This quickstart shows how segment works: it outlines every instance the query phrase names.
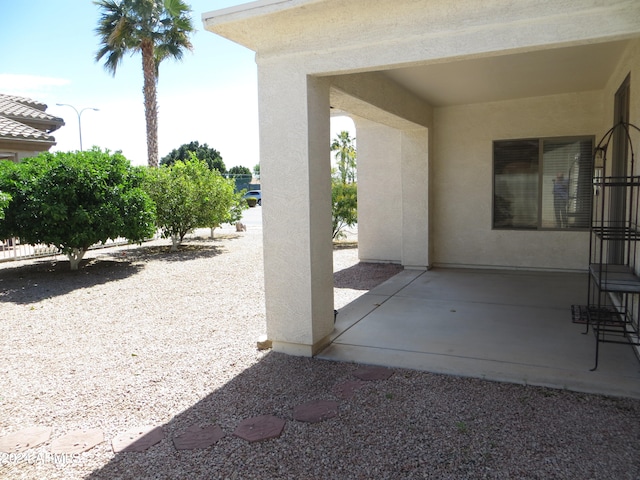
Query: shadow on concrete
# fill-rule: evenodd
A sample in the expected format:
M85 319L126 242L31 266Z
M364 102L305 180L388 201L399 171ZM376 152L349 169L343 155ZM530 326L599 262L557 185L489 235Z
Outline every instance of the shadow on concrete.
M345 288L361 290L369 290L399 273L404 269L401 265L386 263L373 263L361 262L353 266L334 273L334 288Z

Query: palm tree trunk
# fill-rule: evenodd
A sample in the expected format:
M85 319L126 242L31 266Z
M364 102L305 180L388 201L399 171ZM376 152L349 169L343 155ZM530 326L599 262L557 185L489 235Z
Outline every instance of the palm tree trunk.
M149 167L158 167L158 138L157 107L156 85L157 81L156 74L156 67L154 57L154 49L152 41L148 40L144 40L141 44L144 82L143 93L144 97L147 140L148 163Z

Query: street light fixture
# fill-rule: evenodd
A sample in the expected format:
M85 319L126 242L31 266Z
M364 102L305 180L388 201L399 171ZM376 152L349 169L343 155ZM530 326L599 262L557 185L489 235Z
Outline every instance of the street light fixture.
M59 106L67 106L72 108L76 113L78 117L79 138L80 146L80 151L83 151L82 142L81 118L81 114L86 110L100 111L99 110L98 108L88 107L84 108L79 111L73 106L74 105L57 103L56 105Z

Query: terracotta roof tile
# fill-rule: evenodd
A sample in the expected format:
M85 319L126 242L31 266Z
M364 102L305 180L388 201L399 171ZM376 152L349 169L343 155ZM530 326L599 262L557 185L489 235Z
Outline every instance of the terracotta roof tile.
M47 105L40 101L25 97L13 95L9 95L0 93L0 98L8 99L14 102L24 104L30 106L34 108L42 111L46 111Z
M47 104L28 98L0 93L0 141L24 142L25 147L30 144L33 149L33 141L45 146L46 150L55 144L55 138L49 134L64 125L64 119L46 113Z
M21 139L26 140L35 140L55 143L55 138L47 133L11 119L0 115L0 140L4 139L17 140Z
M44 122L48 124L47 129L49 131L55 130L64 124L63 119L54 116L26 104L15 101L10 96L0 95L0 116L15 120L19 122L23 121L26 122L33 121Z

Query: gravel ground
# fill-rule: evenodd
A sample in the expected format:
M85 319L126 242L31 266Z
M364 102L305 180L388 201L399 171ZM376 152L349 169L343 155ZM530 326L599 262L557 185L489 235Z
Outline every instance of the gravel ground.
M91 252L80 271L70 272L64 259L0 263L0 437L30 426L52 427L51 441L26 452L21 459L0 453L0 478L23 479L235 479L548 479L640 479L640 401L394 369L390 379L367 382L349 398L338 397L334 386L352 380L359 365L292 357L256 349L256 339L265 332L261 231L250 229L246 232L221 231L213 241L203 236L190 238L178 253L168 253L168 241ZM358 265L356 248L335 249L336 305L338 309L397 271L394 266ZM58 461L48 455L52 440L75 429L100 428L106 440L89 451ZM111 440L119 433L145 425L161 425L166 438L143 453L112 453ZM287 420L281 437L251 444L232 434L242 419L267 414ZM219 425L226 435L213 446L200 450L175 450L171 438L193 425ZM318 423L295 422L292 413L294 406L316 399L339 401L338 416Z

